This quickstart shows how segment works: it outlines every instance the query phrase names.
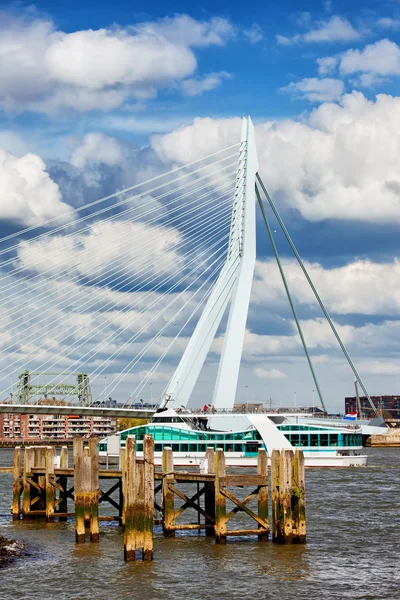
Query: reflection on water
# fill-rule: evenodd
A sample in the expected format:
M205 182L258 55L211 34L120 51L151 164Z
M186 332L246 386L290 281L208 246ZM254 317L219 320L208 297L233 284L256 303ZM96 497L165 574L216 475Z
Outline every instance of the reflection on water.
M216 545L212 539L192 533L179 535L174 539L165 539L160 528L155 531L155 562L124 564L122 534L116 523L102 523L100 543L75 546L74 522L45 524L33 521L13 523L10 519L11 476L0 475L0 532L9 537L21 539L28 544L30 555L0 572L0 600L51 600L121 599L126 600L183 600L246 599L303 600L307 599L398 600L400 596L399 570L398 566L400 497L400 449L369 449L370 466L364 469L346 470L310 470L306 471L308 542L306 546L286 546L237 539L224 545ZM0 450L0 465L11 464L13 452Z

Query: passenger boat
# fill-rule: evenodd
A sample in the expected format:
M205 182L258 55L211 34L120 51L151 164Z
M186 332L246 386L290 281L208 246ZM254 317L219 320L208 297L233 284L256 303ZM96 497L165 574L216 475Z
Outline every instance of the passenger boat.
M99 453L102 464L115 464L119 462L119 450L125 446L127 437L133 434L136 438L138 456L142 451L142 442L145 434L151 434L154 440L155 465L161 465L163 447L172 447L175 466L201 465L208 447L224 449L227 466L236 467L240 466L249 467L257 465L258 448L265 448L270 457L272 449L292 449L301 448L305 454L305 467L353 467L366 466L367 456L362 454L361 428L357 424L332 426L308 424L284 423L276 424L267 414L249 414L243 415L249 422L248 428L225 430L228 414L179 413L172 409L166 409L156 413L148 424L127 429L114 436L110 436L100 442Z

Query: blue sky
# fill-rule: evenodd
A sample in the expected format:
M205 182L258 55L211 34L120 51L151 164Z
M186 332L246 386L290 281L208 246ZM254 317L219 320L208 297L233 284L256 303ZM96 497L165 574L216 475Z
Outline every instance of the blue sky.
M275 3L211 2L192 7L182 2L149 2L140 13L131 2L68 2L0 3L0 235L4 235L55 216L69 207L72 212L81 205L232 144L239 138L239 116L250 114L255 122L261 174L282 212L303 257L309 262L318 285L373 394L396 393L400 364L396 333L400 325L400 269L397 261L400 217L400 145L397 138L400 125L400 2L286 1ZM273 396L281 404L290 403L294 390L303 404L310 400L312 384L304 369L292 321L272 265L261 222L257 223L259 260L254 295L256 308L250 310L238 399L250 381L252 400ZM343 396L353 394L352 375L346 370L298 274L282 235L277 231L277 245L285 260L299 308L328 398L335 408L341 408ZM209 393L219 351L217 343L204 375L203 388ZM110 381L127 363L126 357L106 370ZM162 372L167 377L180 354L178 350ZM69 270L75 249L65 250L65 268ZM158 356L155 352L140 369L143 373ZM161 374L153 383L158 393L164 384ZM22 336L13 352L24 355ZM13 355L4 350L3 363L8 364ZM83 272L81 285L91 287ZM64 346L57 337L61 354Z

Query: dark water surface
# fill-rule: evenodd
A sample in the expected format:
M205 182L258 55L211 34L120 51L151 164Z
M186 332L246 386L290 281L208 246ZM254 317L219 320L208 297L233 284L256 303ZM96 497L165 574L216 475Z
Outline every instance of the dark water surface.
M331 599L400 600L400 449L368 449L369 467L362 469L318 469L306 471L307 503L307 544L303 546L280 546L270 542L262 544L255 541L233 541L224 546L217 546L213 540L194 534L179 535L174 539L164 539L160 530L155 534L155 559L153 563L124 563L122 534L117 525L102 522L100 544L74 545L74 522L49 524L34 522L10 522L11 476L0 474L0 534L25 541L31 554L0 571L0 600L130 599L135 600L272 599L276 600ZM0 467L12 463L12 451L0 450Z

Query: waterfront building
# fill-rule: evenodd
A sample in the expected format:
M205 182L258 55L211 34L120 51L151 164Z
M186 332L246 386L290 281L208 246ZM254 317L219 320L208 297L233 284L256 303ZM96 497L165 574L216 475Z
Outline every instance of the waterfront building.
M80 417L76 416L48 415L4 414L0 414L0 440L4 440L19 439L23 440L32 439L50 440L61 439L59 440L71 439L77 435L87 437L92 435L103 436L110 435L116 431L117 427L117 421L115 417L103 416L99 417L93 416Z
M373 402L387 423L391 424L391 423L395 424L400 422L400 395L382 395L380 396L370 396ZM368 400L367 396L361 396L359 400L362 414L361 418L371 419L375 416ZM357 397L345 397L345 410L346 414L351 413L360 412L358 406ZM359 413L357 418L360 418Z

